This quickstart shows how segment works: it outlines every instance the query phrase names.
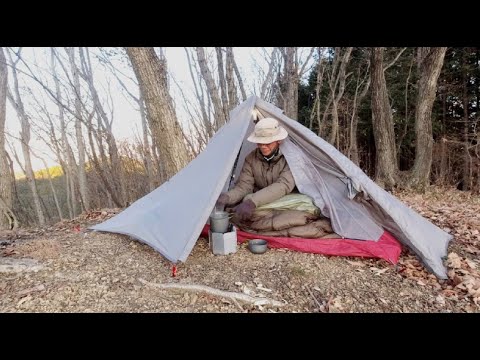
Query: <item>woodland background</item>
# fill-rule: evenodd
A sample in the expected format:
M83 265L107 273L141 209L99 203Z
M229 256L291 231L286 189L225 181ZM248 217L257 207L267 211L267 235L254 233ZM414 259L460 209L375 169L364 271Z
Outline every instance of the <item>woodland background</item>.
M480 192L479 106L480 94L480 48L415 47L399 48L325 47L299 48L292 47L258 48L262 62L247 71L237 63L237 49L229 47L203 48L185 48L184 53L189 65L190 84L186 88L172 78L164 48L37 48L32 57L28 49L2 47L0 51L0 228L5 229L48 224L75 217L87 210L118 207L123 208L162 184L201 152L215 132L227 121L229 111L253 94L282 108L289 117L295 119L332 144L387 190L398 189L422 193L432 187L453 187L476 194ZM113 132L120 122L114 116L112 97L120 93L126 97L141 119L141 131L133 132L130 140L118 140ZM31 159L40 159L45 165L43 170L34 171ZM6 125L8 116L18 124L19 131L10 131ZM38 152L31 146L32 140L41 141L46 151ZM113 80L106 85L99 80L107 75ZM58 164L50 167L46 154Z

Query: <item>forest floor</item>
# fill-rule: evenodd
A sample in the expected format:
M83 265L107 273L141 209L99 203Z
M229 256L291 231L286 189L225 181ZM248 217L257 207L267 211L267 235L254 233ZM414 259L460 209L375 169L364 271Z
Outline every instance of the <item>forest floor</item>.
M148 246L122 235L85 231L88 226L103 221L117 213L120 209L106 209L85 214L73 220L61 222L49 227L0 232L0 312L118 312L122 313L161 312L288 312L342 312L447 313L480 312L480 197L456 190L435 188L424 194L395 193L401 200L441 228L455 236L448 249L448 280L439 280L425 269L415 256L407 248L403 250L397 265L376 259L328 256L270 248L265 254L255 255L248 251L245 244L239 245L237 253L225 256L212 255L206 238L200 238L185 263L179 263L176 269L160 254ZM161 286L167 284L173 288Z

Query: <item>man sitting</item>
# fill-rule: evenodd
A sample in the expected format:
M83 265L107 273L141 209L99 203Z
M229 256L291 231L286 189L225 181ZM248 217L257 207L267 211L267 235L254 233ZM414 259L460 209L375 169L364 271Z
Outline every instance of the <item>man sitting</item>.
M242 202L233 208L234 214L232 222L236 223L241 229L274 236L291 236L317 238L332 232L329 220L323 219L320 223L312 224L319 219L319 215L297 210L278 210L274 209L255 211L259 207L279 200L292 192L297 193L294 179L288 164L280 149L280 144L288 135L287 131L274 118L264 118L257 123L253 132L246 140L257 144L257 148L246 156L243 167L238 180L234 187L229 191L220 195L215 206L220 207L233 205ZM309 225L307 229L298 227Z

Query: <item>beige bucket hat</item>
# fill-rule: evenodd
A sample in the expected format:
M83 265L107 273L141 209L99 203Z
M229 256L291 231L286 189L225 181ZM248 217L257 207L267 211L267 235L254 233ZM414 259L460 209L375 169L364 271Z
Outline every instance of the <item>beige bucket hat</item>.
M288 136L288 132L282 127L276 119L270 118L265 118L258 121L256 125L254 130L247 139L249 141L253 143L268 144L275 141L283 140Z

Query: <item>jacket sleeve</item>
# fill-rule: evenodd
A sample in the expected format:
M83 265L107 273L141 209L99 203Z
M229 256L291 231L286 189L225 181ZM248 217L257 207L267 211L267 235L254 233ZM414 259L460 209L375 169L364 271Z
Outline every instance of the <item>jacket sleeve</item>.
M252 200L257 207L271 202L276 200L292 192L295 187L295 182L293 176L289 167L286 162L285 166L276 182L256 192L245 197L245 200L248 199Z
M239 178L235 186L231 190L226 193L229 199L228 205L232 205L242 200L248 194L252 193L254 188L254 176L253 174L251 156L246 156L244 164L242 170L240 173Z

